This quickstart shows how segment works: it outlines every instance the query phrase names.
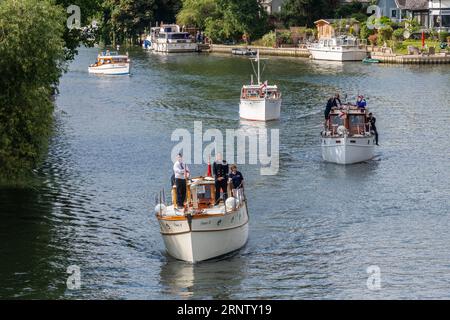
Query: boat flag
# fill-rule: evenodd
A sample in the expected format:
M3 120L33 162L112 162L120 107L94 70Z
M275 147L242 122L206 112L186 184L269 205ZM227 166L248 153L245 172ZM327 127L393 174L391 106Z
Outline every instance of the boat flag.
M261 85L261 89L263 89L267 87L268 85L268 81L267 80Z

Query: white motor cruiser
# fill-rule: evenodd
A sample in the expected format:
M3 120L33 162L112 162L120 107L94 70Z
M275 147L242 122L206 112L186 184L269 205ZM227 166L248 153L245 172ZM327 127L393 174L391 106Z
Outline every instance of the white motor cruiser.
M246 199L243 191L237 198L231 197L215 206L215 183L213 177L198 177L189 181L187 187L187 199L183 211L176 209L176 193L175 186L172 192L172 205L166 207L161 199L155 210L160 226L160 230L167 252L176 259L182 260L193 263L218 257L237 250L246 244L248 237L248 225L249 219Z
M121 55L116 52L111 52L108 50L97 55L97 63L89 65L88 72L93 74L114 75L128 75L130 72L130 60L128 54L124 55Z
M321 143L323 160L339 164L352 164L366 161L372 159L374 156L375 137L372 132L368 116L369 113L367 108L361 108L351 105L345 105L340 108L332 108L329 120L326 121L325 130L321 134Z
M182 32L179 26L175 24L162 24L158 27L151 28L151 34L149 39L148 36L144 44L151 45L147 49L151 49L156 52L170 53L183 52L194 52L198 51L198 46L191 35L187 32Z
M257 50L256 57L257 58L251 59L257 62L257 70L256 74L257 78L257 84L253 84L253 77L250 85L244 85L241 91L240 106L239 108L240 118L248 120L265 121L276 120L280 118L281 104L282 100L280 91L276 85L269 85L267 81L262 83L260 78L261 76L260 57L259 50Z
M356 38L347 36L339 36L341 37L321 38L319 42L308 46L308 49L313 59L318 60L343 61L361 61L367 57L367 49L366 42Z

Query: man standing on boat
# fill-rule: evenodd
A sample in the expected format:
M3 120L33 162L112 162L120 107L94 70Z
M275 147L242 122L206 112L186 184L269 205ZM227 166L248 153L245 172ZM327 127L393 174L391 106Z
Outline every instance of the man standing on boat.
M174 164L173 169L175 177L175 182L177 194L177 205L178 209L184 209L184 203L186 199L186 190L187 186L186 179L189 178L190 171L187 165L183 161L182 155L181 153L177 155L177 160Z
M219 202L220 198L220 190L222 189L225 197L225 201L228 197L227 192L227 186L229 170L229 166L227 162L226 161L222 159L222 155L223 154L219 153L216 156L216 160L213 165L213 172L215 179L215 190L216 188L215 197L215 202L216 206Z
M326 126L329 119L329 116L333 107L337 107L342 106L339 93L336 93L335 95L328 100L324 114L325 116L325 124ZM339 106L338 104L339 102Z
M376 126L376 119L371 112L370 114L369 112L368 122L370 125L371 131L373 131L375 135L375 137L376 145L379 146L378 141L378 134Z

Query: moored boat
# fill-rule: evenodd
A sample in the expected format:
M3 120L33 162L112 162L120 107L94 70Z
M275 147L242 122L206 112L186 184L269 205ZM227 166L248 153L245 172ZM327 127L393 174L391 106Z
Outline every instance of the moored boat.
M172 205L166 207L161 199L155 210L160 227L160 231L167 251L170 255L177 259L193 263L210 259L224 255L242 248L246 244L248 237L248 223L249 219L246 198L243 192L239 194L239 198L229 197L225 202L221 201L218 205L215 205L215 183L212 177L198 177L188 181L187 198L184 210L176 210L176 189L172 193Z
M151 28L151 33L150 38L147 39L151 45L151 49L156 52L171 53L190 52L194 52L198 51L198 46L189 32L182 32L180 26L173 24L162 24L158 27Z
M318 43L315 43L308 46L308 49L313 59L318 60L341 61L360 61L367 57L367 53L366 42L356 38L348 36L341 36L337 37L321 38Z
M256 51L248 48L233 48L232 50L232 54L235 55L250 56L254 56L256 55Z
M250 85L244 85L241 91L240 106L239 108L240 118L248 120L265 121L276 120L280 118L281 106L282 101L281 97L281 93L279 89L276 85L269 85L267 81L262 83L260 78L261 74L260 63L261 58L260 57L259 50L257 50L256 58L252 59L257 62L257 84L253 84L253 77Z
M322 156L324 161L340 164L353 164L369 160L374 157L375 136L372 132L368 118L368 108L361 108L351 105L345 105L340 108L332 108L329 120L326 120L325 129L321 134L321 140Z
M382 62L378 59L375 59L367 57L368 58L363 59L363 61L361 62L369 64L370 63L378 63Z
M88 72L93 74L114 75L126 75L130 73L130 60L128 54L124 55L121 55L116 52L111 52L109 50L100 53L97 57L97 61L95 64L91 64L88 69Z

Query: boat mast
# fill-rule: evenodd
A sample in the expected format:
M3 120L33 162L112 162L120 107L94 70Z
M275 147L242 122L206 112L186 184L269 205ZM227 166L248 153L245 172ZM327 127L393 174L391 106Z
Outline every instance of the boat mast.
M262 84L261 83L260 78L260 56L259 49L257 49L257 62L258 64L257 69L258 85Z

